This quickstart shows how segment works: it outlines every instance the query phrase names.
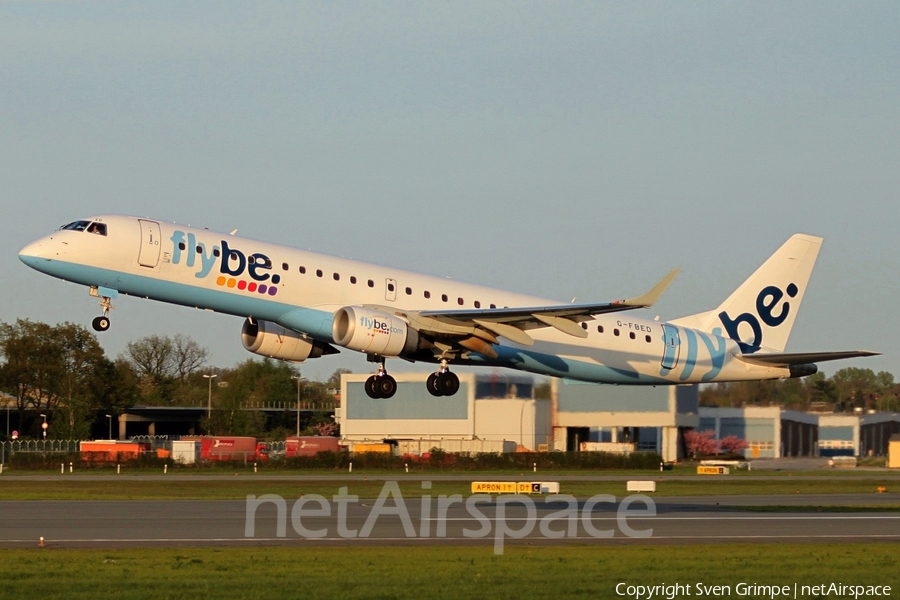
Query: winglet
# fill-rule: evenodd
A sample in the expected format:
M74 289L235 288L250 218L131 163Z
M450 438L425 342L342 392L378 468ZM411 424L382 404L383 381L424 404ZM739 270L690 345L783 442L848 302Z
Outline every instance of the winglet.
M635 307L649 307L656 303L675 278L680 273L680 268L675 268L653 287L649 292L637 297L619 302L620 305Z

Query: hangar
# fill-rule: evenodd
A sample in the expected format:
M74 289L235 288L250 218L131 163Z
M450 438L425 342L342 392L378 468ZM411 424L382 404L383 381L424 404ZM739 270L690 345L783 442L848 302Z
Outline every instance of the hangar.
M589 449L614 451L627 443L632 449L658 452L665 461L674 461L684 456L683 434L685 430L698 428L699 420L698 385L668 386L614 386L553 379L552 385L554 440L554 449L566 451Z
M450 451L470 452L514 450L518 447L530 450L544 449L551 439L550 418L550 401L534 399L534 382L532 377L512 374L477 375L472 373L460 373L460 389L454 396L434 397L426 390L425 383L428 373L392 373L398 384L395 396L385 399L372 399L363 391L368 374L343 374L341 384L342 406L336 409L335 419L340 424L342 440L351 444L379 442L402 443L408 449L413 441L425 451L435 446Z
M701 407L698 431L715 430L717 440L732 434L746 440L750 446L744 451L747 458L772 458L810 456L883 456L887 454L891 434L900 433L900 414L870 411L854 413L814 413L786 410L780 407L768 407L747 407L741 408Z
M393 374L398 383L397 393L390 399L370 399L362 388L368 374L346 374L342 376L342 406L336 413L343 440L350 443L390 442L407 447L409 441L419 441L422 448L432 446L469 452L494 451L480 443L487 440L512 442L520 449L536 451L588 449L618 451L649 450L659 452L665 460L672 461L683 455L681 436L684 430L698 426L698 398L696 386L615 386L552 380L550 399L535 399L534 380L531 376L501 373L487 374L460 373L460 390L455 396L435 398L425 388L426 373Z

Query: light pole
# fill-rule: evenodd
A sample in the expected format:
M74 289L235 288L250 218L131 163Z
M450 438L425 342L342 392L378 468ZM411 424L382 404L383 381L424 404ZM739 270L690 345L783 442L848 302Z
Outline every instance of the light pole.
M112 415L110 414L106 414L106 416L109 420L109 440L112 440Z
M43 439L46 440L48 427L47 418L46 414L40 414L40 415L43 419L42 427L42 431Z
M290 378L297 381L297 390L296 419L297 422L296 427L296 434L298 438L300 435L300 402L301 386L301 382L306 381L306 379L300 376L293 376Z
M211 391L212 381L218 374L214 374L208 375L204 374L203 377L208 379L209 384L208 387L209 391L208 392L208 420L212 419L211 418Z

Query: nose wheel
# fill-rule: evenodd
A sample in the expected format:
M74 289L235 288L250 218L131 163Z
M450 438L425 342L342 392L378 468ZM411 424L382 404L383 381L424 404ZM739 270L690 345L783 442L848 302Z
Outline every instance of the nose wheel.
M93 319L92 324L93 329L99 332L105 331L109 329L110 325L109 313L112 308L112 299L108 296L101 295L99 289L93 286L90 290L90 295L100 298L99 303L101 307L102 315Z
M392 397L395 393L397 389L397 384L395 379L388 374L382 361L379 367L378 372L367 379L365 383L365 390L367 395L373 399L384 399Z
M108 330L110 326L110 319L106 316L101 316L93 319L92 324L93 329L99 332L102 332Z

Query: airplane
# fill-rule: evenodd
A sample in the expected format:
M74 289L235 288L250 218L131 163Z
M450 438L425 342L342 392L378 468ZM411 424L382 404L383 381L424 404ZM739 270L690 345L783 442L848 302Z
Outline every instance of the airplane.
M99 298L101 313L91 324L97 332L109 329L111 302L121 294L244 317L240 340L249 352L295 363L339 352L339 347L364 353L379 367L364 385L369 398L390 398L398 386L385 367L386 358L435 363L438 368L426 379L427 390L435 397L454 395L460 384L449 364L505 367L537 374L598 383L632 385L665 385L794 378L817 373L817 362L876 355L869 351L785 353L785 348L823 239L796 233L716 309L665 322L633 316L632 310L651 307L679 273L676 268L643 295L602 303L564 303L248 239L204 229L130 216L104 215L74 221L24 247L18 255L25 264L45 274L89 287L90 295Z

